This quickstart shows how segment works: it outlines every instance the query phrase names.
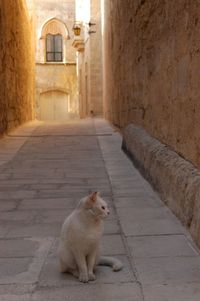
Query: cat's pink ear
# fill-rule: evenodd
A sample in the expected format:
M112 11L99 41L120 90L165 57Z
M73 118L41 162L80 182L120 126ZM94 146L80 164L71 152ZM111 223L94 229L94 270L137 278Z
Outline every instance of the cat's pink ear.
M89 196L91 197L89 197L91 202L94 203L96 202L97 198L97 197L99 194L99 192L94 192Z

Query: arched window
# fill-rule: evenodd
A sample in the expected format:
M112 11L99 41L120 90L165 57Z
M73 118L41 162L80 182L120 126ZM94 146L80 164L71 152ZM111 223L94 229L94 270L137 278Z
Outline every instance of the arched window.
M66 49L68 45L67 41L69 38L69 34L68 29L66 25L63 21L56 18L53 18L44 23L44 24L41 28L41 32L39 35L39 40L37 52L37 61L42 63L61 62L59 63L66 62Z
M62 39L62 35L60 34L47 34L46 37L46 61L49 62L62 62L63 60L63 48L62 43L63 45Z

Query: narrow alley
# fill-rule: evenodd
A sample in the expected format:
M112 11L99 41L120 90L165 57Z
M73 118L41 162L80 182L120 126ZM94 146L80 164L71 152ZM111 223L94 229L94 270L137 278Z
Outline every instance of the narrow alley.
M13 1L0 0L0 301L200 301L200 295L200 54L200 1L177 0L21 0ZM72 217L77 231L67 223L63 237L64 247L60 247L61 270L68 268L78 279L67 273L61 273L57 251L62 224L65 218L74 210L80 199L89 196ZM98 244L101 233L101 218L109 215L105 222L104 234L102 238L102 255L116 257L114 272L109 266L97 266L94 276L93 270L94 264L98 259ZM101 196L108 204L111 211L97 195L96 190ZM76 258L67 254L68 246ZM90 213L90 219L84 218ZM109 259L103 259L108 265Z
M88 118L84 120L75 120L61 123L57 122L51 123L38 122L26 124L11 133L0 141L0 224L0 301L64 301L84 301L88 300L105 301L115 300L136 301L162 301L166 300L175 301L200 301L200 255L188 233L167 207L165 207L151 187L141 176L121 149L121 135L103 119ZM80 198L95 190L99 191L111 208L111 216L105 222L105 232L103 238L103 254L115 256L123 261L124 267L122 271L114 273L109 267L97 267L97 280L88 284L83 284L68 274L60 274L56 252L59 234L63 220L73 209Z

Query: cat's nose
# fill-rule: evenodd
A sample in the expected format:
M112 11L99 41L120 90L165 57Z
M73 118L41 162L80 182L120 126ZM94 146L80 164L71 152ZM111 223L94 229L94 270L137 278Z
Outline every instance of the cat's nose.
M110 213L109 209L107 212L108 216Z

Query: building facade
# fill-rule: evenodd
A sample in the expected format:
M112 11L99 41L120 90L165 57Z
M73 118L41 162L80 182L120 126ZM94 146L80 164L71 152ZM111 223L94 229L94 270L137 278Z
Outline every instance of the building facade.
M66 120L70 118L75 118L79 116L79 102L77 92L76 54L74 47L72 47L73 35L73 27L75 16L75 1L69 0L60 1L44 0L41 1L37 0L35 1L36 31L36 117L40 120L46 120L50 121L59 120Z
M77 59L78 81L78 88L80 108L80 116L83 118L89 116L98 116L103 114L103 104L102 75L102 41L101 18L101 4L100 0L76 0L76 21L81 30L80 35L75 36L73 44L77 51Z

